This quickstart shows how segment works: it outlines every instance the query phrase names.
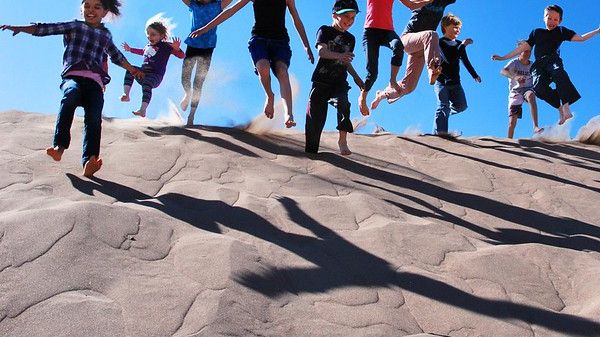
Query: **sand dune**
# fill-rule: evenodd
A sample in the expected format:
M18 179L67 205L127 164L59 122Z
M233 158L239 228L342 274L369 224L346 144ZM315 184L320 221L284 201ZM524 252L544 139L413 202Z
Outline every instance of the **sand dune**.
M235 129L211 127L180 128L153 121L115 120L103 124L102 155L105 165L93 180L81 177L81 118L74 122L72 147L57 164L42 151L52 140L54 117L13 111L0 113L0 336L505 336L600 336L600 156L598 146L576 143L548 144L531 140L516 141L493 138L471 138L449 141L433 137L400 137L388 134L350 137L351 157L337 156L336 133L324 133L321 154L308 158L303 151L303 135L297 132L258 135Z

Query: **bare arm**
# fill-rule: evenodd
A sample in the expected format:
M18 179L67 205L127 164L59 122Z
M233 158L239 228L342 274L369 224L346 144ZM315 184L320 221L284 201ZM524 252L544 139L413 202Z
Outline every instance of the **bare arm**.
M295 27L300 37L303 44L309 60L310 60L311 64L314 63L314 58L311 47L310 47L304 26L300 18L297 10L295 4L295 0L286 0L286 3L291 16Z
M22 26L0 25L0 30L4 31L5 30L9 30L13 32L13 36L14 36L22 32L29 34L34 34L36 30L36 25Z
M347 66L348 73L351 75L356 85L362 90L364 87L364 82L360 77L356 71L353 67L351 63L348 63Z
M411 10L419 9L420 8L433 2L433 0L399 0L401 3Z
M595 35L600 34L600 26L598 29L594 30L580 36L581 35L577 35L577 34L572 37L570 41L575 42L582 42L586 41L591 38Z
M531 46L527 43L522 43L514 50L507 54L503 56L495 55L492 56L492 60L498 61L505 60L512 58L520 54L524 51L529 50L531 50Z
M344 63L351 63L354 57L354 54L350 52L340 53L329 50L329 49L325 43L319 43L317 46L317 50L319 57L325 59L338 60L343 62Z
M229 6L233 0L222 0L221 3L221 8L222 10Z
M233 6L229 7L223 11L207 24L204 26L193 32L189 36L193 38L201 35L214 28L218 25L227 20L242 8L250 2L250 0L238 0Z

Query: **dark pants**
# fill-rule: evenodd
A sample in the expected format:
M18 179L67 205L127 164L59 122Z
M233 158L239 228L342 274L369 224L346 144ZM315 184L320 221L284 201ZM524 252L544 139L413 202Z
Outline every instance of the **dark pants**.
M350 89L346 83L337 86L318 83L313 83L307 108L307 112L305 128L305 136L306 142L305 151L309 153L317 153L319 147L320 139L326 120L328 107L328 103L333 105L337 110L337 130L353 133L354 129L350 119L350 104L348 100L348 90Z
M367 75L365 81L365 90L369 91L372 87L378 76L378 67L380 47L383 46L391 49L393 54L391 61L391 65L400 67L402 64L404 52L404 47L398 35L394 31L374 28L366 28L363 35L363 46L367 59Z
M91 156L99 156L100 149L102 114L104 100L102 87L94 80L82 77L73 76L66 78L62 81L61 88L63 92L60 109L57 117L53 145L68 149L71 139L70 131L76 108L80 106L84 109L83 147L82 166L86 163Z
M451 114L459 113L467 109L467 103L465 94L461 84L446 85L436 81L434 88L436 94L438 105L435 115L434 128L434 134L443 134L448 132L448 121Z
M157 88L160 84L162 80L162 76L157 74L145 71L142 68L136 67L138 69L144 71L144 79L135 78L130 72L125 72L124 85L131 87L133 85L134 79L142 86L143 95L142 96L142 102L150 103L152 96L152 89Z
M572 104L581 98L580 94L574 86L564 68L562 60L559 56L547 56L535 61L531 68L533 80L533 89L537 97L545 101L555 108L559 108L564 103ZM556 89L549 87L552 82L556 84Z

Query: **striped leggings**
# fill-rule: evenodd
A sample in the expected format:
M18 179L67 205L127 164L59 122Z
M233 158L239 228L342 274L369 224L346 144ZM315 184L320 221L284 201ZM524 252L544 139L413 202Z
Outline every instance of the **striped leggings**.
M160 84L162 80L162 76L154 73L145 72L145 75L143 79L138 79L136 78L128 72L125 72L124 85L131 87L134 81L134 79L142 86L143 94L142 98L142 102L146 103L150 103L152 96L152 89L157 88ZM137 67L138 69L142 70L141 68Z

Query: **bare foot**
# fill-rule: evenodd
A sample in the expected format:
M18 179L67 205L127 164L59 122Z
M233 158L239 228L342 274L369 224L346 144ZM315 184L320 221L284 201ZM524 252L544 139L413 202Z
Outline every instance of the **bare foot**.
M349 148L347 144L348 143L342 143L338 142L339 148L340 150L340 154L344 156L351 155L352 153Z
M146 111L141 109L137 111L136 111L131 112L135 115L143 118L146 117Z
M541 128L536 126L535 128L534 126L534 134L541 134L544 130L544 128Z
M395 81L390 81L389 86L392 89L398 92L401 92L402 89L401 88L397 81L393 80Z
M56 161L60 161L62 157L63 151L64 153L64 148L58 147L60 146L56 146L54 147L50 147L46 149L46 153L54 160Z
M292 114L287 114L286 118L285 123L286 128L291 128L295 126L296 126L296 121L295 123L294 118Z
M125 94L122 94L121 98L120 96L120 101L123 102L129 102L130 100L130 99L129 95Z
M182 99L180 103L180 106L183 111L185 111L187 108L190 102L190 98L188 94L186 93Z
M369 108L367 106L366 100L367 92L363 91L362 90L358 100L359 108L360 111L363 116L369 116L370 114Z
M269 119L273 119L274 113L274 96L272 95L268 96L267 97L264 107L264 112L265 116Z
M572 118L573 116L571 112L565 109L566 110L561 110L561 112L560 119L558 123L559 125L563 125L566 121Z
M101 159L97 159L97 157L92 155L86 163L85 162L83 174L84 176L89 178L93 176L101 167L103 163Z
M371 102L370 106L371 110L375 110L378 106L381 101L385 99L386 99L387 96L385 91L379 91L379 89L376 93L376 95L375 99Z

